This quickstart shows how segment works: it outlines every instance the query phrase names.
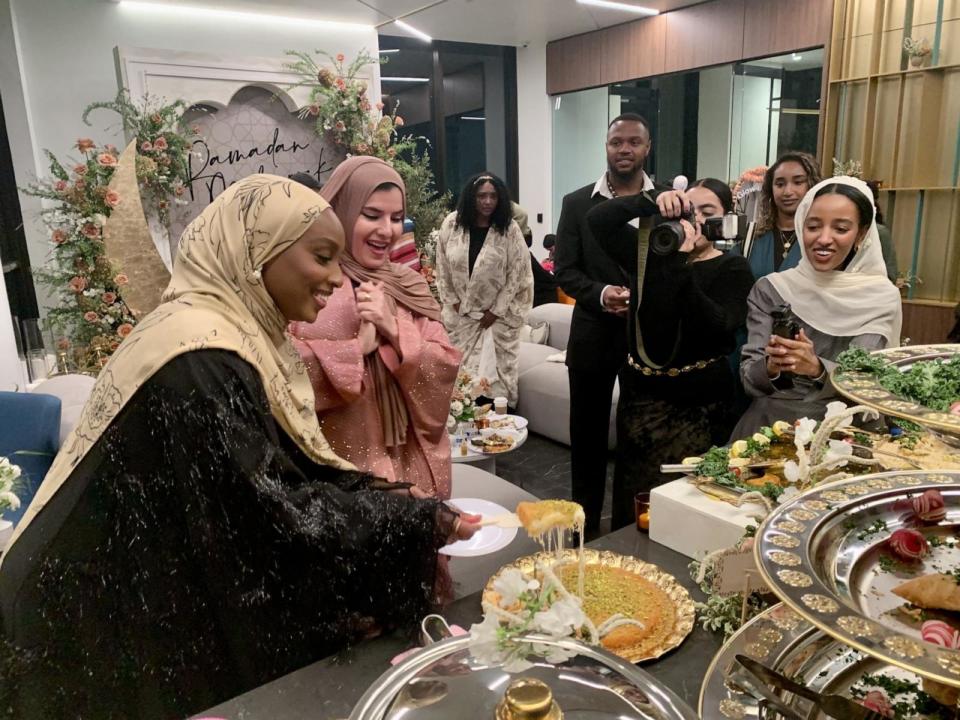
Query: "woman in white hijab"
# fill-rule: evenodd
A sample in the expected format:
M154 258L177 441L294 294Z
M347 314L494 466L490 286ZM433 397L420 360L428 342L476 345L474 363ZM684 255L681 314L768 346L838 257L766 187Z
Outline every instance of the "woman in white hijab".
M839 176L821 182L807 192L796 213L802 258L797 267L759 279L748 297L748 341L742 351L741 374L745 390L755 399L734 430L733 438L743 438L779 419L790 422L802 417L823 418L827 403L836 398L829 376L838 355L853 345L869 350L900 345L902 314L899 292L887 277L874 216L874 198L867 184L856 178ZM800 327L792 339L774 335L774 312L787 305Z

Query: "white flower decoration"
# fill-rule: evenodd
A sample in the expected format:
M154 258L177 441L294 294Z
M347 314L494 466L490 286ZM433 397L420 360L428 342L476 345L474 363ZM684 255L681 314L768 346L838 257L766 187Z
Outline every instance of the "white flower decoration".
M454 416L458 416L462 413L464 408L463 403L457 400L451 401L451 414Z
M15 511L20 508L21 502L19 498L13 493L9 491L0 492L0 507L6 506L11 510Z
M516 603L522 593L538 589L540 585L538 581L528 579L519 569L511 568L502 573L494 583L493 588L500 596L499 605L504 608L508 608Z
M812 440L817 423L816 420L809 418L802 418L797 423L795 430L795 442L798 444L807 445Z
M449 415L447 419L446 425L448 432L453 432L456 428L457 424L457 420L453 415Z
M789 460L785 462L783 469L784 477L791 483L795 483L799 481L800 477L800 468L796 461L793 460Z
M830 439L823 461L826 463L832 463L840 460L844 460L853 454L853 446L841 440Z
M777 500L777 504L783 504L789 501L796 496L800 495L800 491L794 486L790 486L783 490Z
M848 408L846 404L840 401L835 401L827 404L826 408L826 412L824 420L829 420L835 417L838 417L844 414ZM851 424L851 418L839 425L840 428L847 427Z
M555 636L566 636L586 624L586 618L580 606L573 599L564 598L553 603L547 610L538 612L534 615L533 621L535 628L544 633Z

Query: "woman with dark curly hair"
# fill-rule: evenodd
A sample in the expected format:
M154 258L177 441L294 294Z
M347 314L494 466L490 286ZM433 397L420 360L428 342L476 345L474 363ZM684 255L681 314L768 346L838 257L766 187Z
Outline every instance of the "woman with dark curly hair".
M732 251L737 254L742 254L748 259L755 278L759 279L771 273L796 267L800 260L801 254L797 241L797 232L794 226L794 216L801 201L809 188L821 181L821 170L815 157L803 152L789 152L780 156L774 164L767 169L763 181L758 209L754 241Z
M442 319L452 341L463 354L462 368L474 376L478 375L481 352L487 329L492 328L498 378L491 378L493 394L506 396L511 407L517 403L518 354L520 331L533 302L533 279L527 246L519 226L513 219L509 192L501 179L488 172L469 179L461 194L457 210L446 217L442 223L437 244L437 285L442 305Z

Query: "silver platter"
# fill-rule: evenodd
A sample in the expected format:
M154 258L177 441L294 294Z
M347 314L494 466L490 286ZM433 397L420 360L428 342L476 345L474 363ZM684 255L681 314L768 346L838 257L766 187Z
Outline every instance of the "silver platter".
M809 622L832 637L886 663L956 687L960 687L960 653L921 641L918 621L896 609L906 604L889 590L907 579L931 572L951 572L960 566L960 549L943 546L933 548L930 556L912 572L890 572L881 566L885 541L893 531L905 526L902 512L891 509L894 502L935 487L943 494L948 514L941 523L920 528L924 535L956 540L960 530L960 472L900 471L863 476L815 488L778 507L766 519L757 534L755 554L761 575L781 600ZM878 520L886 525L878 531Z
M851 401L874 408L883 414L905 419L928 428L942 440L956 447L960 447L960 416L921 405L909 398L898 396L882 386L874 375L861 372L846 372L836 369L831 376L831 381L838 392ZM872 354L884 358L902 371L908 370L915 362L940 359L947 360L960 354L960 344L940 344L934 345L905 346L876 351Z
M707 671L701 689L698 711L702 720L760 720L766 716L757 701L738 684L742 671L735 660L735 655L746 655L818 692L853 697L851 690L854 686L867 687L860 681L865 674L885 676L919 683L917 676L901 668L863 654L824 633L782 604L778 604L755 617L732 636L716 655ZM784 703L811 720L830 717L812 709L808 702L786 693L771 689Z

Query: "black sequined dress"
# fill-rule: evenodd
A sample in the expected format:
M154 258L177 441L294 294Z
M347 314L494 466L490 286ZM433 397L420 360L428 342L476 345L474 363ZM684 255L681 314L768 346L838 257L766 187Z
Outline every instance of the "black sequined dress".
M257 371L237 356L221 350L204 350L178 355L144 384L6 555L0 571L0 605L5 633L0 670L0 715L19 718L174 718L193 714L332 653L377 625L391 627L412 622L428 610L436 569L437 548L444 544L455 517L440 503L384 492L371 476L315 465L274 422Z

